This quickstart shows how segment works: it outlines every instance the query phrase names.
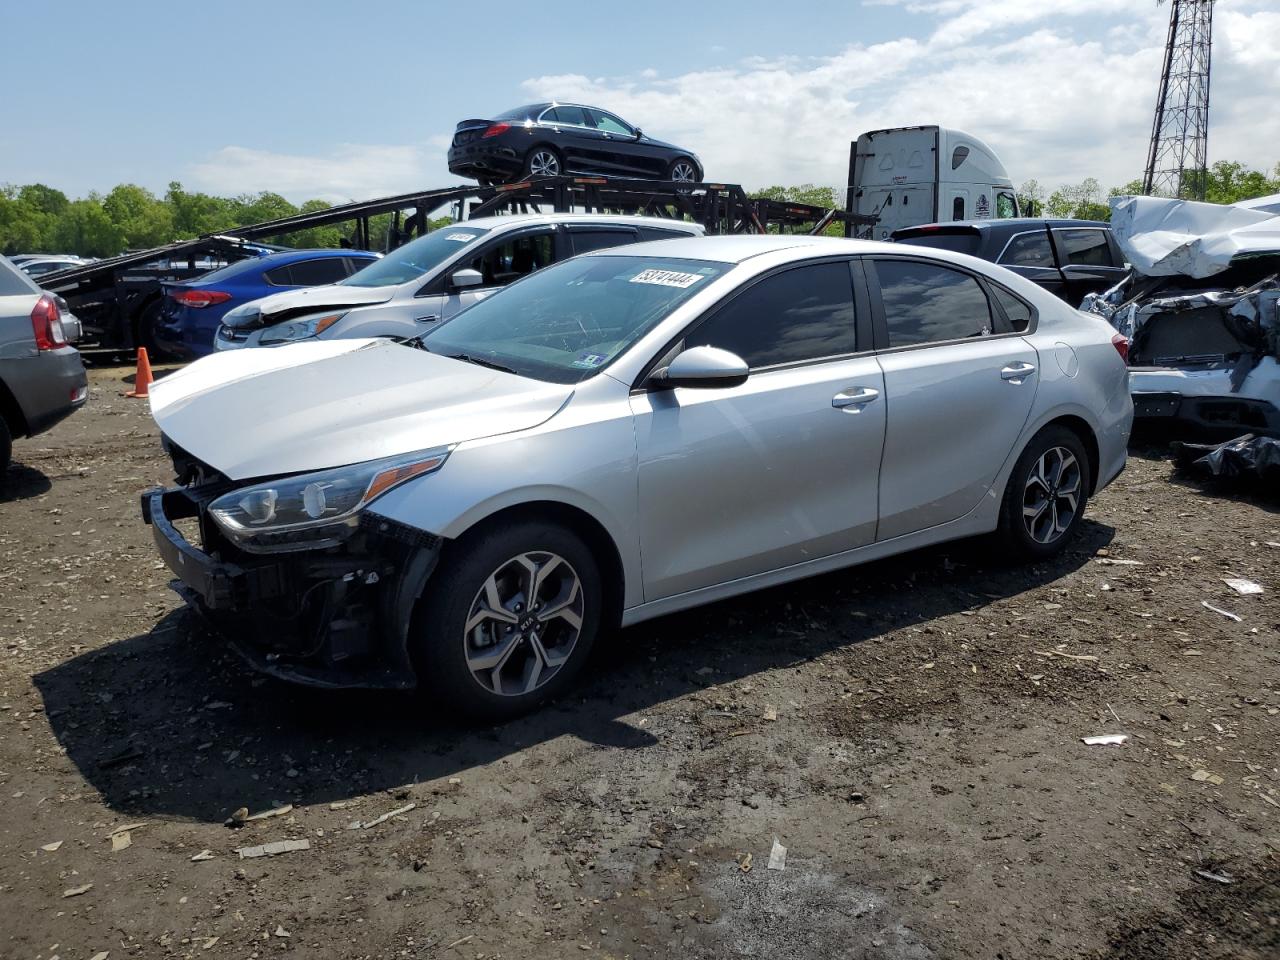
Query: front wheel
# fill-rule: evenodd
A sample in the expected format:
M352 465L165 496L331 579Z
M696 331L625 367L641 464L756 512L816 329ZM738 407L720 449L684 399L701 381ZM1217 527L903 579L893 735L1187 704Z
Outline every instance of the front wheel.
M1078 435L1065 427L1050 425L1035 435L1019 457L1010 476L1002 503L997 538L1004 550L1015 559L1032 560L1045 559L1058 553L1075 534L1081 522L1087 502L1091 470L1088 455Z
M678 158L669 165L667 179L674 182L697 182L701 181L701 176L695 164L687 158Z
M559 176L564 172L562 158L552 147L539 146L532 149L526 156L523 171L524 177L542 177Z
M598 567L589 548L569 530L547 522L519 521L510 525L494 525L463 537L449 545L428 585L414 628L414 653L418 675L425 692L475 719L502 719L520 714L567 689L590 652L601 623L603 592Z

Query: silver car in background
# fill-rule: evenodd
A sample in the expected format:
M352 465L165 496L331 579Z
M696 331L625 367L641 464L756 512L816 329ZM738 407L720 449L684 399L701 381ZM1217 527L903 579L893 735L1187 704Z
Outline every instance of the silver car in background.
M260 670L309 684L426 687L432 695L474 716L510 716L566 689L601 631L942 541L994 532L1009 557L1041 559L1060 551L1080 525L1088 498L1122 471L1132 415L1120 340L1106 323L1072 309L1038 286L986 261L935 249L814 237L734 236L640 244L578 257L536 272L415 341L337 340L207 357L153 386L151 403L180 484L144 496L144 515L183 595L219 623L235 648ZM174 523L194 518L200 542L189 541Z
M4 257L0 255L0 475L9 467L13 439L42 433L73 412L87 400L87 376L78 351L69 344L80 338L80 325L61 297L45 291Z
M643 241L704 235L700 224L661 218L599 214L558 213L480 218L437 229L393 251L339 283L274 294L228 311L215 337L215 350L278 345L306 340L378 336L410 338L536 270L578 254Z

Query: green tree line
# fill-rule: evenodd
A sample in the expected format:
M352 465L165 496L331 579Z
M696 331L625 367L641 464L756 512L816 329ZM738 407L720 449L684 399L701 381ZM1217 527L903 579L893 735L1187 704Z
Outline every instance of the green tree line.
M83 198L71 200L63 192L42 184L0 185L0 253L69 253L91 257L110 257L131 249L144 249L179 240L282 217L326 209L331 204L316 198L296 206L273 191L227 198L185 190L179 182L171 182L163 198L135 184L120 184L106 194L92 193ZM346 236L347 225L309 228L275 240L290 247L338 247ZM376 236L377 222L371 222L371 236Z

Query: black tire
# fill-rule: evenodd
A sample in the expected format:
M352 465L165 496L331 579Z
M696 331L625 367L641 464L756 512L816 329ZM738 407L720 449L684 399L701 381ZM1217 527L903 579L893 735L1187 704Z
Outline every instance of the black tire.
M160 318L162 303L160 299L155 299L143 308L137 322L134 338L134 347L146 347L149 360L156 362L166 362L174 359L168 352L159 347L155 334L155 328Z
M696 183L702 181L703 175L697 164L691 159L687 157L678 157L668 165L666 179L675 182L685 182ZM691 171L691 176L677 176L678 172L684 170Z
M562 155L555 149L545 144L541 144L531 148L525 157L521 175L515 179L561 175L566 172Z
M448 544L417 610L409 642L423 693L474 720L500 720L519 715L562 693L571 685L588 656L600 628L604 595L597 561L583 541L567 529L551 523L531 520L487 525ZM521 612L514 626L486 618L469 633L465 628L491 577L505 590L518 581L520 573L510 573L517 559L526 555L548 564L551 571L537 596L549 607L552 590L561 602L572 590L567 577L553 571L575 573L582 603L569 612L580 618L580 627L570 646L571 622L555 617L530 628L529 621L537 621L532 604ZM537 660L541 677L551 659L539 658L537 650L545 650L556 657L567 656L541 684L525 692L495 692L494 684L513 690L530 680ZM482 669L478 675L469 665L467 656L499 655L510 642L511 652L497 670ZM516 608L514 603L503 603L503 611ZM475 643L492 638L492 646Z
M1063 426L1050 425L1038 432L1019 456L1010 475L1001 506L1000 517L995 539L1004 556L1014 560L1033 561L1045 559L1058 554L1077 532L1087 505L1091 473L1091 467L1087 451L1078 434ZM1027 509L1040 510L1035 516L1025 513ZM1069 506L1074 492L1074 508ZM1033 480L1033 473L1044 479ZM1070 464L1065 453L1075 460Z
M3 476L7 471L10 465L12 450L12 437L7 423L2 415L0 415L0 480L3 480Z

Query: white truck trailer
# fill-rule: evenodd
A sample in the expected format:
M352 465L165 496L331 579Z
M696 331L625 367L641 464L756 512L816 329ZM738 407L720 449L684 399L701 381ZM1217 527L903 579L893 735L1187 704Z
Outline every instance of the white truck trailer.
M885 239L896 229L934 222L1016 217L1020 215L1014 187L1000 159L983 140L960 131L934 125L875 130L860 135L851 147L846 211L878 218L874 228L846 225L847 235Z

